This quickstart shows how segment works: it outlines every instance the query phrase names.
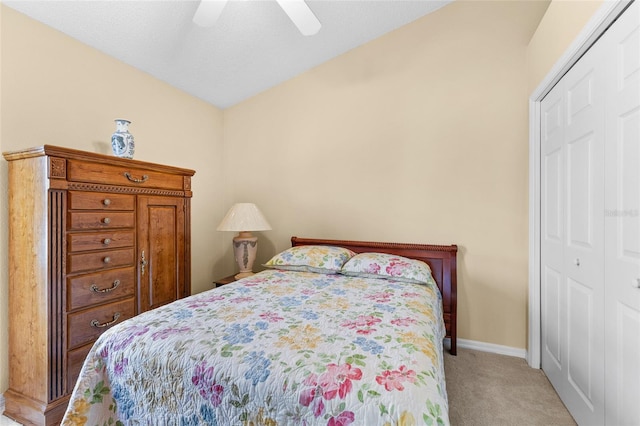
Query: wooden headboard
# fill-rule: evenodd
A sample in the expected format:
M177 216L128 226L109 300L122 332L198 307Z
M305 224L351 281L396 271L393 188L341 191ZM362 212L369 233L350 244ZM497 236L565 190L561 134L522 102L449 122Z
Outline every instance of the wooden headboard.
M357 253L368 252L378 252L398 255L423 261L429 265L443 297L443 304L444 318L447 334L451 341L450 354L456 355L457 345L456 339L457 287L457 276L456 263L457 245L433 245L375 242L300 238L293 236L291 240L292 246L313 245L327 245L347 248Z

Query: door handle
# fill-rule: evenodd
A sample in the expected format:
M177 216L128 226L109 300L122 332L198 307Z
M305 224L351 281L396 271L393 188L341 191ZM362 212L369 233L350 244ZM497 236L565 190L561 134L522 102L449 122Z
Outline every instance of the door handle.
M148 262L147 261L145 257L145 254L144 249L141 253L141 259L140 263L141 267L141 275L144 275L145 273L145 268Z

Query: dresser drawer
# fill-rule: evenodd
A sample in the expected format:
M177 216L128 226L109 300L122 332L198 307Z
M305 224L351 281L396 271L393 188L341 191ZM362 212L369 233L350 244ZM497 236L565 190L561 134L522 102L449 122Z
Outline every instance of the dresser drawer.
M68 315L68 341L69 349L73 349L92 342L104 332L112 326L132 317L135 315L135 306L134 297L123 301L109 304L71 314Z
M135 187L180 190L184 190L184 177L179 174L174 174L158 172L141 168L101 164L79 160L67 160L67 179L71 181L96 183L103 184Z
M128 268L117 269L67 278L67 310L71 311L97 304L101 304L125 297L134 295L135 270L132 266Z
M118 248L134 246L135 237L133 231L115 231L111 232L71 233L67 235L68 251L72 253L75 252L93 250Z
M114 268L133 265L134 261L134 250L132 249L108 250L88 253L72 254L68 256L67 273L70 274L85 271L94 271L106 268Z
M134 212L85 212L73 211L69 213L68 230L75 230L102 229L125 228L132 228L135 224Z
M134 210L135 202L135 195L123 194L99 193L76 191L69 191L68 195L69 203L69 208L73 210L127 210L131 211Z
M75 385L79 376L82 366L89 352L92 347L92 344L89 344L68 352L67 363L67 381L68 393L72 392Z

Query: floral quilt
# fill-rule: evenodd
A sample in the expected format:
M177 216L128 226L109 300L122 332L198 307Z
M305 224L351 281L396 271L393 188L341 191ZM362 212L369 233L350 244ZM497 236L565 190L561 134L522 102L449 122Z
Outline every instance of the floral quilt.
M231 284L186 298L137 316L110 329L99 338L86 359L63 421L64 425L250 425L449 425L448 404L445 386L442 342L445 334L440 293L434 285L409 283L385 279L274 270L268 270Z

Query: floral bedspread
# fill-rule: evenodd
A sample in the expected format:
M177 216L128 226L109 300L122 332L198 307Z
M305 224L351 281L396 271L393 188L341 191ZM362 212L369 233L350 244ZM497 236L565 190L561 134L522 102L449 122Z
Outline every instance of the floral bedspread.
M94 345L85 362L63 421L67 425L336 425L449 425L444 373L442 342L445 333L439 291L435 286L398 282L390 280L299 272L268 270L228 285L189 297L137 316L105 332Z

